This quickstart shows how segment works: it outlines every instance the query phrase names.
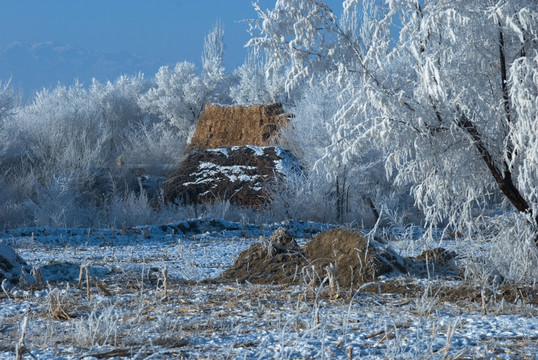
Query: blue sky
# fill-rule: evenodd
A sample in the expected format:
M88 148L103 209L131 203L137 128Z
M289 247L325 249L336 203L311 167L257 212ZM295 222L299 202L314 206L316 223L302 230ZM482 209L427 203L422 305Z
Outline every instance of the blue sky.
M28 42L43 42L52 41L93 50L107 52L124 51L138 55L156 57L168 63L173 63L185 60L199 64L203 43L203 39L217 19L224 24L227 49L225 64L229 70L241 64L246 54L244 46L249 37L246 24L236 22L244 19L257 17L250 0L7 0L2 0L0 4L0 48L15 41ZM339 15L342 1L328 0L327 4ZM260 0L261 8L272 8L276 0Z

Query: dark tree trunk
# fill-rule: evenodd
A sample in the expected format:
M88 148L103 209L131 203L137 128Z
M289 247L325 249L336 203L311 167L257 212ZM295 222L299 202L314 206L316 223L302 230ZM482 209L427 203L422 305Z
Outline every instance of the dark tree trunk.
M464 113L461 113L458 126L468 133L474 141L474 144L496 182L500 190L519 212L530 214L532 214L532 209L514 184L512 178L512 173L506 163L502 163L504 168L501 172L496 166L491 155L487 149L483 141L480 133L473 123L467 117ZM538 215L536 215L534 219L534 225L538 226ZM538 246L538 236L535 240L536 245Z
M514 184L512 180L512 174L507 165L503 163L504 169L503 171L498 170L494 163L493 159L486 147L478 130L473 123L469 120L465 114L461 113L458 125L472 137L474 144L495 180L501 191L515 207L519 212L530 212L530 208L528 204Z
M366 200L367 203L371 209L374 215L374 216L376 223L379 219L379 214L373 202L370 197L367 197Z

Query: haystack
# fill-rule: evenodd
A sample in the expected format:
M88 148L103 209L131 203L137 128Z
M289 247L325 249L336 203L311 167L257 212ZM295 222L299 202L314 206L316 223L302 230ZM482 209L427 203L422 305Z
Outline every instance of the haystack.
M217 149L201 150L194 151L187 156L176 170L162 186L165 201L183 205L196 203L201 204L228 201L233 204L256 207L270 201L269 189L276 184L283 178L300 171L300 164L290 152L282 148L277 147L236 146Z
M187 149L211 149L232 146L250 145L259 146L271 146L275 138L279 133L281 127L287 125L289 114L285 114L282 105L278 103L268 105L255 105L247 107L241 106L206 105L205 109L198 120L196 129Z
M265 240L252 246L240 254L235 263L220 276L220 280L227 281L247 281L252 283L271 284L321 283L327 275L327 270L331 269L341 287L345 289L352 287L356 289L362 284L376 280L380 276L391 272L404 270L404 260L393 252L380 246L371 244L358 232L351 230L336 228L315 237L304 248L297 248L295 241L291 241L288 234L280 235L276 234L269 240Z

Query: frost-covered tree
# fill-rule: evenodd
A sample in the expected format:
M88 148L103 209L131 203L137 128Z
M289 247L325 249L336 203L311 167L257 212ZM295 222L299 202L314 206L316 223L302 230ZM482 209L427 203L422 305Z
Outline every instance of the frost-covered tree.
M339 98L334 98L333 94L346 91L336 84L320 80L315 86L309 86L303 90L303 96L289 109L294 115L289 125L282 130L281 141L300 159L304 169L306 177L303 181L309 182L309 186L299 190L302 196L301 202L310 203L313 209L317 209L322 204L326 204L331 216L322 220L341 223L345 220L350 221L351 216L358 218L357 207L362 201L361 197L371 199L371 192L366 189L371 173L366 171L359 159L365 164L371 165L369 161L364 161L370 154L356 154L353 158L343 161L342 157L327 156L327 151L331 144L334 132L335 118L342 104ZM363 212L361 216L373 217ZM349 145L349 139L341 139Z
M361 12L361 26L357 26L359 12L347 11L342 21L338 22L331 9L319 1L304 0L300 1L277 1L275 9L264 11L255 5L261 20L252 24L262 35L251 40L249 45L262 49L267 55L267 70L272 71L286 70L284 83L290 100L294 105L289 109L295 116L288 129L284 131L285 140L302 159L310 173L308 181L316 181L315 188L326 198L325 203L334 203L335 214L334 221L350 221L350 212L356 219L378 217L381 208L389 206L394 207L394 188L390 187L384 175L382 153L373 146L372 135L366 136L367 115L361 106L351 106L359 97L366 102L365 94L361 91L364 78L357 75L358 59L353 49L343 46L341 32L357 43L360 35L368 32L368 28L374 21L365 21L366 15L373 17L377 15L373 3L368 5L371 12ZM406 205L401 208L412 210L407 198L403 194L401 203Z
M11 80L4 82L0 80L0 125L2 122L2 120L12 113L16 105L16 98L15 94L11 85Z
M8 206L4 216L0 214L0 218L8 218L9 208L33 217L37 224L52 225L82 224L91 220L86 210L106 200L114 182L123 186L129 176L116 167L116 158L130 149L129 160L133 163L139 163L140 157L148 155L125 145L135 143L141 128L154 139L157 133L154 123L144 123L147 116L137 104L139 98L148 86L141 76L122 76L115 81L102 84L95 80L88 89L79 83L69 86L60 85L53 89L38 92L32 102L13 111L0 125L0 136L5 139L0 147L0 169L5 183L0 196ZM163 145L164 138L172 144L177 142L163 136L158 146L177 149L169 144ZM21 218L20 222L29 221Z
M224 79L225 75L225 69L223 65L223 60L225 52L224 35L224 30L221 23L217 22L204 40L204 45L202 57L202 77L204 78L204 82L210 87Z
M384 77L373 75L377 82L370 97L380 115L379 129L384 134L382 138L385 144L399 142L400 148L392 150L387 163L389 170L394 170L397 183L412 183L413 195L431 223L447 221L461 230L469 225L470 221L489 207L493 193L499 194L519 212L531 216L536 226L538 211L536 193L538 184L532 180L538 170L536 159L536 141L526 134L536 121L537 82L523 79L536 78L538 49L538 5L532 1L478 1L471 4L464 1L451 2L434 1L423 4L405 2L401 8L391 7L387 15L399 11L403 24L399 45L389 52L390 67L384 67ZM534 114L523 107L528 102L534 103Z
M405 221L420 222L421 218L413 206L413 200L408 196L409 188L392 186L385 175L383 154L374 144L376 139L372 137L362 136L360 143L356 142L356 136L347 136L339 131L343 116L357 116L357 112L349 112L343 115L341 110L348 102L353 100L355 95L347 85L339 84L329 78L315 83L302 89L303 96L289 109L294 115L289 125L282 130L281 141L287 147L302 161L306 175L305 181L310 185L301 190L301 202L310 203L314 212L319 211L319 206L323 206L332 215L320 221L357 222L371 226L381 215L384 221L400 207L399 216L405 217ZM359 125L362 119L346 119Z
M201 77L205 87L207 102L226 103L230 103L229 90L231 78L226 74L223 62L225 52L224 33L224 29L221 23L217 22L204 40L204 45L202 57L202 72Z
M59 171L70 171L83 168L87 172L93 167L102 165L107 158L107 154L102 153L101 145L105 142L109 135L108 127L95 100L79 82L74 85L69 87L59 86L51 90L44 90L36 94L35 98L32 103L19 110L10 125L10 129L17 135L21 142L17 146L24 150L24 155L28 162L40 170L45 179Z
M168 121L169 125L176 129L176 131L186 137L190 136L194 129L195 121L199 116L205 105L205 87L202 80L198 75L194 64L186 62L180 62L172 70L167 66L161 67L155 77L155 87L152 87L140 100L140 105L144 110L154 114Z
M266 104L278 102L287 103L289 98L286 94L285 87L286 63L282 63L281 66L269 65L263 52L257 47L251 47L244 62L239 68L235 70L234 75L236 82L230 89L230 95L234 103L246 106L256 104Z
M148 116L141 108L138 103L140 98L149 88L149 82L145 80L142 74L133 76L123 75L112 81L101 83L94 79L89 89L88 96L94 99L109 130L109 141L110 151L117 155L119 150L133 128L139 126L148 121Z
M73 225L86 215L83 211L75 211L77 201L84 199L86 186L92 182L98 169L106 166L108 152L103 147L108 137L108 129L94 100L82 86L78 83L70 87L60 86L54 89L40 91L31 103L19 109L5 121L0 130L1 136L12 140L0 152L0 168L4 169L4 189L9 189L3 196L12 198L7 201L18 199L16 208L25 207L27 216L32 216L38 224ZM45 216L47 209L56 211ZM19 219L23 224L26 219Z
M355 137L354 143L359 143L364 135L377 137L377 142L388 154L386 168L397 184L411 184L414 197L430 224L449 224L461 230L475 228L472 221L489 209L497 194L536 225L538 213L536 190L536 138L528 133L535 129L537 100L537 3L529 0L501 1L389 1L385 2L345 0L343 20L338 20L327 6L318 0L277 1L274 11L261 11L258 7L260 36L251 40L251 44L269 50L277 60L283 57L291 59L287 88L292 89L316 72L324 71L355 88L356 97L340 109L343 120L349 112L360 114L361 122L343 121L339 124L332 147L342 155L355 150L353 146L338 150L339 138ZM398 41L391 35L396 17L401 21L402 27ZM359 79L355 83L346 81L350 78Z
M256 30L260 32L260 36L254 36L246 45L261 49L266 55L267 67L266 71L268 74L279 73L283 69L287 70L285 85L286 92L290 95L309 79L313 77L315 73L327 71L331 66L331 57L338 49L337 44L334 40L334 32L324 24L326 15L335 21L335 17L327 6L320 1L308 0L299 0L293 1L277 0L274 10L263 10L258 3L253 4L260 19L251 22L251 31L254 35ZM308 43L315 38L315 44Z
M161 67L155 77L155 85L140 100L140 104L143 109L164 119L183 137L188 138L194 132L195 124L206 104L211 103L229 103L229 79L223 66L223 59L225 47L223 40L224 35L222 26L217 23L214 28L207 36L204 42L204 47L202 59L202 73L199 75L195 65L188 62L180 62L172 69L166 66Z
M11 80L4 82L0 81L0 134L3 140L0 145L0 166L5 158L10 156L8 154L8 149L13 148L12 144L15 140L15 137L7 135L7 130L10 126L11 122L9 119L15 112L16 102L14 92L11 86ZM1 172L8 171L7 167L0 167ZM0 173L0 176L5 174Z
M238 81L230 90L230 95L234 103L246 106L257 104L264 104L273 102L277 99L273 99L267 88L265 76L265 63L263 57L260 53L259 49L253 48L248 54L243 64L235 71L235 75Z

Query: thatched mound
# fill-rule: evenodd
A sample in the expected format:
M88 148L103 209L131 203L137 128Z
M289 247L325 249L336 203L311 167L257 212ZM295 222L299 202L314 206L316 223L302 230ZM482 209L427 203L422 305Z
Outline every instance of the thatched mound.
M312 263L315 267L317 273L325 276L326 271L325 268L332 264L336 270L339 283L345 287L349 287L352 283L354 288L366 282L374 281L381 275L389 273L397 269L403 271L404 264L402 259L394 253L380 247L375 246L371 244L359 233L353 230L341 229L333 229L325 233L316 237L306 245L304 251L305 255Z
M21 273L24 273L25 280L32 280L33 282L33 277L29 273L30 268L22 258L16 253L14 249L4 244L0 243L0 283L2 283L5 279L9 282L16 285L21 277Z
M288 123L288 115L284 111L280 103L266 105L254 105L249 107L239 106L206 105L205 109L198 120L196 130L192 138L188 147L190 149L211 149L229 146L239 146L243 145L266 146L272 145L272 140L278 135L280 128Z
M296 172L300 171L300 165L294 156L285 149L278 147L237 146L226 148L194 151L185 158L178 168L163 185L165 201L178 204L207 203L214 203L218 201L225 201L244 206L258 206L270 200L267 190L280 178Z
M229 281L249 282L259 284L297 284L302 282L302 270L308 263L300 251L286 248L277 245L267 240L255 244L241 253L235 263L220 276L218 280Z
M327 274L327 268L331 266L341 287L348 288L352 286L356 289L362 284L376 279L381 275L389 273L395 270L403 270L403 259L392 252L372 245L361 235L355 231L343 229L333 229L314 238L304 248L295 248L295 241L291 242L286 235L274 234L271 240L266 240L254 245L240 254L235 263L220 276L220 280L231 281L248 281L252 283L271 284L297 284L303 282L312 283L320 283ZM277 240L285 237L285 241Z

